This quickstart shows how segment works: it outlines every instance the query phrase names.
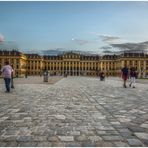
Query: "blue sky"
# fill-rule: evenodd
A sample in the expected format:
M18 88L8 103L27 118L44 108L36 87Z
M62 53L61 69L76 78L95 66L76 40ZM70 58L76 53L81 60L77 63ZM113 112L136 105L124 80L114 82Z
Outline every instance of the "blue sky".
M20 48L24 50L33 49L41 50L61 48L69 50L73 50L94 51L98 52L102 50L102 47L110 46L111 44L126 43L136 43L148 41L148 2L143 2L139 1L135 2L121 1L123 2L116 1L112 2L102 1L94 1L96 2L88 1L85 2L75 1L76 2L68 1L63 2L59 1L53 1L25 2L21 1L11 2L4 2L0 1L0 34L1 38L3 37L5 43L9 41L15 42ZM112 47L111 50L115 50Z

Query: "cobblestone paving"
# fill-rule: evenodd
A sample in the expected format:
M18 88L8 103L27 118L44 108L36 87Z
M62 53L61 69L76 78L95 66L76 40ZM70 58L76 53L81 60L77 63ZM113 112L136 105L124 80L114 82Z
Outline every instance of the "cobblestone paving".
M116 147L137 146L148 146L148 84L137 84L137 88L122 88L121 81L114 79L108 79L104 82L99 80L98 78L82 77L67 77L69 78L64 78L56 83L51 85L39 84L16 84L15 89L10 94L3 92L3 84L0 84L0 146L42 146L40 147L49 146L62 146L69 147L86 146L92 147L96 146L101 147L112 146Z

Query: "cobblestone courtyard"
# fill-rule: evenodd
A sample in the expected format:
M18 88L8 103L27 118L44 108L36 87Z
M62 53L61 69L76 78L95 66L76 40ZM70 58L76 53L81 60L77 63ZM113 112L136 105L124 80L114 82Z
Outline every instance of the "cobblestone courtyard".
M15 89L10 93L4 93L4 85L2 79L0 81L0 146L50 146L48 147L55 146L91 146L89 147L98 146L138 146L148 146L148 84L137 83L135 89L131 88L122 88L122 83L118 79L108 78L105 82L101 81L97 78L83 77L67 77L69 78L64 78L54 84L46 84L40 83L32 84L25 83L26 79L22 77L23 83L22 83L15 79ZM42 79L37 78L34 83ZM27 81L31 83L31 80Z

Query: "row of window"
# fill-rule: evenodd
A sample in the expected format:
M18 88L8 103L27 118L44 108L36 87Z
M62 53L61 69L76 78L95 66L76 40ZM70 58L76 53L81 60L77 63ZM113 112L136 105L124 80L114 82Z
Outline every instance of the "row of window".
M12 67L15 69L19 69L19 65L17 65L11 64L15 66ZM3 64L0 64L0 70L2 68Z
M40 64L43 62L41 61L28 61L28 64L35 64L33 63L38 64L36 63Z
M65 71L61 71L59 72L50 72L50 75L64 75L62 74L67 73L69 75L84 75L85 72L71 72ZM28 75L41 75L41 72L27 72ZM96 73L90 72L86 72L87 75L92 75L92 76L96 75Z
M87 67L81 68L83 67L77 68L79 67L72 67L74 68L70 67L45 67L45 69L52 70L85 70L83 69L88 70L96 70L96 68L92 67L94 68Z
M148 61L124 61L126 65L127 64L140 64L138 63L143 64L145 63L148 64Z
M46 66L52 65L51 66L55 65L60 66L67 66L65 65L69 66L72 66L79 65L79 63L72 63L74 64L70 63L45 63ZM84 65L85 67L85 65L90 66L92 67L96 65L96 63L82 63L84 64L80 63L80 66ZM29 66L37 65L36 64L32 64L28 63Z
M132 64L134 61L134 64L136 64L140 62L142 64L144 64L145 61L147 65L148 64L148 60L144 61L143 60L141 61L136 60L128 61L125 60L124 62L127 64L127 63ZM9 62L19 62L19 59L10 58L8 59L9 58L2 59L4 58L0 58L0 62L6 62L4 61L9 60ZM41 64L42 62L43 61L31 60L27 62L29 63L27 64L31 64L36 63ZM115 64L115 62L111 61L113 62L109 62L105 61L107 62L100 62L103 64ZM75 63L74 64L79 62L72 61L68 62L67 63L73 64L71 63ZM55 63L65 63L67 62L65 61L61 62L54 62ZM50 63L49 61L47 62L45 60L45 63ZM90 62L85 62L88 63ZM51 64L52 63L53 63L52 61ZM82 63L81 61L80 63Z
M0 59L0 63L5 63L5 61L9 61L11 63L19 63L19 59Z
M76 56L71 56L73 55L69 56L57 57L56 56L54 57L55 56L49 57L44 57L45 60L57 60L70 59L74 59L87 60L97 60L100 58L96 57L92 57L82 56L84 57Z
M31 69L41 69L40 65L39 67L35 66L29 66L26 68Z

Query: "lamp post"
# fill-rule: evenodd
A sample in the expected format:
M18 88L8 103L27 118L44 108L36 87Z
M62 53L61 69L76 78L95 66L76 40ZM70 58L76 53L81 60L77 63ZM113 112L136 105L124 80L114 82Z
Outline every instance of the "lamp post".
M44 74L44 79L43 80L44 82L48 82L48 69L47 71L45 68L44 72L43 76Z

